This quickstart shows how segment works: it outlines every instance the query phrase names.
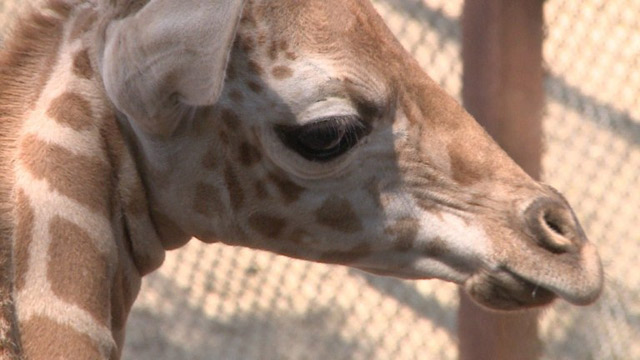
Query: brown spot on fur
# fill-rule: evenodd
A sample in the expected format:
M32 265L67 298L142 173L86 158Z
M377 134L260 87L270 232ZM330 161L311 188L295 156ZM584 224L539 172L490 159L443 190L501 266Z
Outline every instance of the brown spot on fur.
M267 34L263 31L260 31L258 34L257 38L257 42L259 46L264 46L266 43L268 38Z
M111 189L111 174L108 165L98 158L75 154L57 145L44 142L33 135L27 135L20 144L20 153L19 157L25 167L37 179L46 179L51 188L89 208L104 214L109 212L110 199L111 195L107 192Z
M250 11L244 11L240 21L241 21L242 25L248 25L252 27L255 27L257 24L255 19L253 15Z
M276 239L281 235L286 223L284 219L267 214L263 213L252 214L249 218L249 226L254 230L263 236L270 239Z
M293 61L297 60L298 57L296 53L289 51L288 50L285 54L286 59Z
M395 249L399 251L408 251L414 248L414 244L419 228L419 221L414 218L403 218L396 221L396 223L386 228L385 233L395 238Z
M88 53L88 50L85 49L78 52L75 56L73 62L73 72L78 76L82 77L86 79L92 79L94 72L90 60Z
M318 261L326 263L341 264L349 264L354 262L371 254L371 247L368 243L364 243L357 246L352 249L345 251L334 251L323 253L318 260Z
M58 323L53 320L37 314L21 324L21 333L25 358L32 360L65 359L102 359L103 357L98 348L89 335L80 333L68 325L63 325Z
M240 40L240 44L241 48L244 52L249 53L253 52L255 49L255 43L253 39L251 37L247 36L248 37L242 37Z
M289 78L293 75L293 71L291 68L284 66L275 66L272 70L272 74L275 78L280 80L284 79Z
M221 118L226 127L232 131L233 131L237 130L240 124L240 120L237 114L233 111L229 109L225 108L221 110Z
M199 214L209 217L213 216L219 210L222 203L221 199L220 194L217 188L212 185L204 183L200 183L196 185L196 190L194 196L194 210Z
M190 133L194 138L207 138L216 130L220 128L218 122L216 121L219 116L219 112L214 110L213 106L200 107L202 108L197 109L194 116Z
M306 231L299 229L295 229L289 234L285 240L291 243L296 244L303 244L304 242L304 238L308 236L308 234Z
M237 104L241 104L244 100L244 95L239 91L235 89L229 92L229 99L233 102Z
M85 99L79 95L71 92L66 92L52 101L47 111L47 115L55 120L60 124L71 128L78 131L91 127L93 118L93 114L90 103Z
M90 235L75 224L60 217L55 217L50 221L49 232L51 242L48 253L49 257L47 276L54 294L66 302L76 305L85 310L101 324L107 325L109 314L110 261L96 248Z
M264 182L260 181L256 181L255 186L254 184L255 190L255 194L257 198L262 200L267 198L269 194Z
M252 73L256 75L260 76L264 74L264 70L261 65L260 65L256 62L253 60L249 60L248 65L248 70Z
M17 219L17 223L15 231L15 242L14 246L15 258L15 271L16 275L15 286L18 291L24 287L25 283L25 277L28 270L29 253L29 249L33 240L34 212L30 204L28 199L22 190L18 190L16 198L16 207L15 211Z
M343 198L336 196L329 196L324 202L320 208L316 212L316 218L319 223L330 228L347 233L354 233L362 230L362 224L353 209L349 201Z
M218 132L218 136L220 140L224 145L228 145L230 141L230 139L227 131L226 130L221 128Z
M258 149L254 146L244 141L240 146L239 151L239 157L241 164L247 167L251 166L257 163L261 160L262 156Z
M260 84L254 81L251 81L247 82L247 85L251 91L257 94L261 93L263 90L263 86Z
M232 167L228 164L226 164L224 172L224 177L230 199L231 206L233 210L237 211L243 206L244 202L244 192Z
M449 251L446 243L440 238L436 237L436 238L430 240L425 246L424 253L431 257L438 257L447 254Z
M298 185L286 177L275 173L270 173L268 177L273 184L277 187L281 195L286 203L291 203L297 201L300 197L300 196L306 189Z
M284 51L288 50L289 46L289 45L287 41L288 40L282 39L278 42L278 48L280 51Z
M216 170L218 167L218 161L217 154L218 156L218 151L216 147L211 146L207 151L202 159L201 163L204 168L208 170Z

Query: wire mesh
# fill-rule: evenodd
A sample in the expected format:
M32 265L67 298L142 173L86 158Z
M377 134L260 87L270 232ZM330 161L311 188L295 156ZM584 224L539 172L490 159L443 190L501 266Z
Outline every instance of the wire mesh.
M308 263L259 251L193 242L180 250L169 253L164 267L148 277L130 317L124 359L148 359L456 359L456 286L438 281L406 281L377 277L343 267ZM546 181L561 190L573 205L588 235L599 247L607 275L605 293L595 305L580 309L560 301L542 314L540 330L545 348L544 359L640 359L640 273L636 271L640 252L640 50L640 2L632 0L546 0L545 11L547 35L544 46L547 75L545 86L548 99L544 127L547 150L543 160ZM460 22L463 0L374 0L375 5L398 38L434 79L459 100L461 91ZM0 13L11 13L15 0L0 0Z

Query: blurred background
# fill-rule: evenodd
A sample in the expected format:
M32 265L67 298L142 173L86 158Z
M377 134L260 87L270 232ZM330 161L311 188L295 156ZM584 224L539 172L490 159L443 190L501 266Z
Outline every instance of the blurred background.
M309 263L253 250L193 242L181 250L170 252L162 268L146 278L130 318L124 359L189 359L457 359L456 315L459 302L456 286L440 281L404 281L379 277L343 267ZM540 325L544 359L640 359L640 120L640 0L548 0L544 2L545 31L544 57L546 105L543 123L544 135L543 180L564 192L590 238L598 246L606 272L606 288L598 303L581 309L560 301L542 313ZM431 76L460 101L462 85L461 28L462 0L376 0L372 1L395 34ZM16 0L0 0L0 25L13 18Z

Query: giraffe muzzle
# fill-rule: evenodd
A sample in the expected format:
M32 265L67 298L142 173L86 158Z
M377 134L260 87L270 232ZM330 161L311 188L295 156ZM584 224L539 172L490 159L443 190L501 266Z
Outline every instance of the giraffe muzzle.
M601 263L595 246L589 242L581 226L567 201L556 191L549 187L538 197L527 205L514 225L522 229L519 236L504 241L516 241L496 255L496 262L493 267L486 268L473 275L464 285L467 292L479 303L489 308L499 310L507 310L545 306L558 297L576 305L587 305L595 301L603 290L603 273Z
M519 265L514 262L508 267L515 275L546 289L560 297L576 305L586 305L595 301L602 291L603 283L603 272L601 262L597 250L587 237L569 204L561 194L551 187L547 187L548 194L533 201L524 211L525 229L533 243L529 247L527 256L522 256L523 260Z

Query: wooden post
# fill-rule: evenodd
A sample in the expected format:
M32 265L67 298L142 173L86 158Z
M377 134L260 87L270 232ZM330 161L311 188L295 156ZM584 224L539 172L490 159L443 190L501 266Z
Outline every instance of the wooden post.
M485 128L518 164L534 178L539 178L541 169L542 136L541 121L544 105L542 58L543 20L543 0L466 0L463 13L463 100L466 108ZM537 329L537 311L522 312L514 314L491 312L477 306L462 291L458 317L459 355L460 360L522 360L539 359L542 350Z

